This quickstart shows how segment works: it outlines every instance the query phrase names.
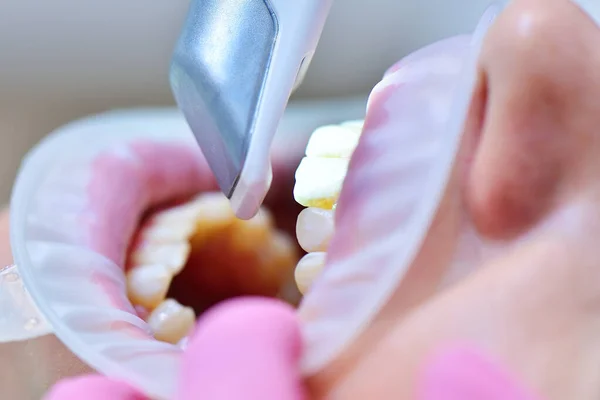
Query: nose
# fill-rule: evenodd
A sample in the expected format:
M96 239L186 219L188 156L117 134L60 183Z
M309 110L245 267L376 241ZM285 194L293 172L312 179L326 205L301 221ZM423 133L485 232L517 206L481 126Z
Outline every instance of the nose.
M484 236L497 239L510 239L531 227L555 207L565 201L578 188L585 187L590 171L598 167L600 145L596 131L600 122L600 30L591 17L570 0L514 0L507 7L490 30L483 45L480 61L478 84L466 125L466 139L473 143L466 181L467 202L477 228Z

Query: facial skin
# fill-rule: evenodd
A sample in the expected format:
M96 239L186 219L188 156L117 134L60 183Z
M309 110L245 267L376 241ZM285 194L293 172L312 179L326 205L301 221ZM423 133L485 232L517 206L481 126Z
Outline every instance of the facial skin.
M544 399L595 399L600 397L600 379L595 371L600 359L600 289L597 238L600 234L600 184L598 179L600 142L597 138L600 109L600 31L590 18L568 0L514 0L503 13L488 33L480 59L477 88L468 119L457 178L449 192L458 192L480 235L488 239L502 239L510 244L509 250L467 278L441 292L424 291L413 296L422 300L401 317L398 307L388 305L362 336L342 357L310 382L314 398L356 399L373 398L414 399L419 375L426 360L446 345L470 343L506 366L518 378ZM441 272L433 271L419 280L437 281ZM399 290L411 285L407 282Z

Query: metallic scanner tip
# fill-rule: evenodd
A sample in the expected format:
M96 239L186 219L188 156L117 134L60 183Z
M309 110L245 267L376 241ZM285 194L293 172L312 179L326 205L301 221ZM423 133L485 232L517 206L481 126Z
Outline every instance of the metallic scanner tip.
M185 23L174 52L170 72L170 81L175 100L187 121L223 193L232 200L246 159L254 130L254 123L262 90L269 67L278 29L275 15L264 0L192 0ZM259 203L248 207L258 209L263 198L254 200Z

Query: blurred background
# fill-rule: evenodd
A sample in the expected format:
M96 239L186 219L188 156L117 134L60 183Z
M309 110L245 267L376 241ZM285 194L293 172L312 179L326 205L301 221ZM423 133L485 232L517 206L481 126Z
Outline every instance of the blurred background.
M189 0L150 1L146 0L49 0L1 0L0 5L0 203L8 203L11 187L21 158L39 140L54 129L74 119L116 108L152 106L173 106L167 75L171 52L188 6ZM317 52L304 83L295 95L294 99L326 98L366 94L380 78L384 70L404 55L428 43L453 34L469 32L491 0L336 0Z

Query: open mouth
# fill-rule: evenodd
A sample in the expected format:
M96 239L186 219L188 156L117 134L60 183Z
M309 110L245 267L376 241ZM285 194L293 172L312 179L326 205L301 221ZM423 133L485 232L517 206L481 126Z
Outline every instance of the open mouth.
M94 155L74 154L48 173L39 195L38 217L33 220L41 245L59 240L103 257L111 266L80 269L75 262L56 265L64 276L84 274L89 277L78 286L97 301L104 299L116 309L135 315L145 321L148 327L133 328L132 335L142 338L148 335L164 342L182 345L199 315L215 304L232 297L252 295L277 297L297 306L301 297L297 286L306 291L308 276L315 277L319 269L307 274L307 260L325 251L333 229L333 205L345 173L343 168L337 170L338 176L317 181L313 188L331 186L334 194L323 201L331 203L301 211L296 229L300 245L311 254L299 263L295 282L293 273L302 253L289 222L297 217L301 207L293 204L291 185L276 185L274 192L289 192L280 210L272 200L252 220L242 221L235 218L226 198L220 193L198 149L191 144L148 139L137 139L109 147ZM302 170L306 170L307 161L317 147L332 150L312 139L307 158L297 173L296 194L302 193ZM323 133L340 133L333 126L316 131L315 139L328 139ZM289 176L292 168L279 168L274 162L275 182L282 179L281 169ZM344 128L343 132L360 132L360 124L353 123ZM37 252L45 258L47 253Z
M213 189L182 197L180 190L174 190L169 194L165 187L167 180L151 178L157 162L136 166L145 185L146 201L157 191L164 191L159 202L148 201L152 205L146 210L139 209L135 232L129 242L125 263L127 296L138 316L148 323L156 339L173 344L184 344L198 316L211 306L229 298L251 295L277 297L295 306L323 267L328 243L333 233L334 209L346 171L349 159L357 143L362 127L362 121L354 121L336 125L329 125L316 129L307 146L306 155L296 172L295 200L307 208L300 212L296 226L297 244L289 233L280 228L275 215L264 205L255 217L245 222L235 217L225 196ZM165 153L177 152L178 168L162 170L163 178L182 179L168 173L183 173L182 168L186 160L183 148L162 148L155 156L165 157ZM117 162L121 171L127 168L129 160L112 156L97 163L101 170ZM154 143L132 145L130 152L153 152ZM298 244L307 254L298 262L301 254ZM189 181L190 186L198 186Z
M279 297L293 304L297 303L298 297L293 280L293 270L298 258L298 250L290 235L277 228L273 217L267 209L262 208L257 216L247 221L238 220L232 212L227 198L220 193L208 192L194 197L182 203L151 210L143 219L129 252L126 275L128 296L139 315L147 321L156 339L175 344L186 338L195 323L196 317L208 308L225 299L245 295Z
M277 297L295 306L322 268L328 244L333 232L333 219L335 206L350 158L362 129L362 120L318 128L313 134L307 147L306 154L297 171L294 193L297 202L306 207L299 215L296 226L297 243L290 234L279 227L277 216L264 205L255 218L245 221L236 218L225 196L215 190L214 182L199 182L200 175L192 173L198 166L188 148L149 142L128 144L128 157L113 151L95 161L96 181L92 181L91 190L109 184L113 187L100 197L94 196L93 210L103 219L115 221L121 228L118 233L113 229L96 231L96 238L107 238L94 241L96 249L116 256L124 264L127 296L138 316L146 321L156 339L173 344L184 344L198 316L211 306L229 298L251 295ZM125 211L131 211L137 218L125 217ZM301 252L298 244L307 254L298 262ZM120 250L126 253L125 259L117 256ZM118 169L120 178L114 177Z

